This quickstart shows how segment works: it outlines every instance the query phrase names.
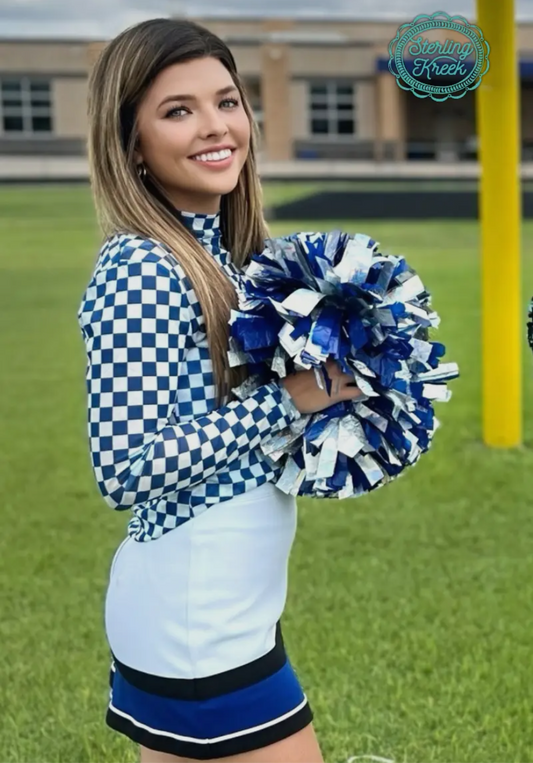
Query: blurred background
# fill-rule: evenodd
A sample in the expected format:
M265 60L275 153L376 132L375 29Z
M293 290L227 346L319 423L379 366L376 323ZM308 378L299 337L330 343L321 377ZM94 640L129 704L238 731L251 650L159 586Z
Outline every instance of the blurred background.
M291 561L289 599L284 619L285 641L315 712L315 723L327 763L340 763L352 756L376 756L390 761L468 763L533 761L533 646L531 638L533 570L531 362L525 339L526 308L533 284L530 185L533 181L533 1L519 0L516 9L521 134L523 309L524 440L520 448L487 449L481 434L480 272L476 106L473 94L439 103L400 90L387 68L388 45L399 27L419 14L441 10L476 20L469 0L435 6L416 0L329 0L327 4L300 0L181 2L168 0L86 0L79 5L63 0L0 0L0 759L12 763L107 763L137 760L135 747L104 727L109 659L103 628L103 603L111 558L126 529L127 515L110 511L99 496L90 467L86 429L85 352L75 317L101 242L92 205L85 152L87 79L91 64L108 39L135 21L162 15L190 17L214 31L231 46L261 129L260 170L271 233L340 229L372 235L386 252L401 254L418 270L443 321L436 337L447 346L446 360L459 362L462 378L452 383L453 399L436 410L442 425L428 454L396 483L355 501L299 500L299 529ZM502 236L501 258L510 254Z
M297 205L284 210L284 202L309 197L319 181L321 190L363 192L344 203L361 205L364 216L381 217L400 216L476 217L478 176L475 91L441 102L418 97L398 87L388 68L389 45L399 26L419 13L435 11L419 0L388 0L377 7L370 1L333 0L325 11L319 4L276 0L265 9L257 0L244 6L203 2L193 3L165 0L147 4L137 0L125 0L111 5L103 0L91 0L82 7L60 0L44 5L36 0L1 0L0 14L0 183L40 182L87 183L88 169L85 153L87 84L89 68L108 38L129 24L148 16L169 15L188 17L202 23L224 39L232 49L260 130L259 169L264 182L284 181L284 193L274 198L268 211L271 218L291 219L302 214L325 219L338 212L341 197L324 197L313 205ZM533 214L533 201L529 196L533 179L533 2L521 0L517 7L518 70L520 95L521 156L524 163L524 215ZM444 9L474 21L472 2L466 1ZM454 38L451 32L434 33L432 39ZM419 191L419 197L402 198L404 191Z

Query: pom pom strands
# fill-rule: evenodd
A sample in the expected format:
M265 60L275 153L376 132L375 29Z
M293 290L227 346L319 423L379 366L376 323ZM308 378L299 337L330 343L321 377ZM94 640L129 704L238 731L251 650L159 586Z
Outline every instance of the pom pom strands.
M527 342L531 351L533 351L533 297L529 303L528 307L527 318Z
M323 369L326 359L334 358L346 373L351 374L362 395L357 400L338 403L314 415L299 415L290 427L262 442L263 452L274 462L285 465L277 486L289 494L344 498L362 494L391 481L429 449L437 424L432 403L451 399L446 383L459 375L456 363L439 364L445 352L444 345L428 340L428 329L439 326L439 317L430 307L431 300L420 279L402 257L380 254L377 243L367 236L336 231L329 233L299 233L267 241L265 251L253 257L242 278L238 310L231 311L229 360L232 366L248 363L256 368L265 367L279 379L296 370L315 368L318 383L330 391L330 381ZM259 381L257 374L234 392L243 399ZM287 405L292 402L284 389Z

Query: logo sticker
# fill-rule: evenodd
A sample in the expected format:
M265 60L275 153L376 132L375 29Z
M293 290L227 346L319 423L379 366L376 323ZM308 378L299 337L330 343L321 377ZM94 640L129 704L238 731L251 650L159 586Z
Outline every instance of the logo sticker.
M489 59L490 47L479 27L468 22L464 17L456 15L452 17L445 12L439 11L430 15L420 14L414 20L399 27L397 34L389 45L389 70L396 78L398 86L405 90L409 90L419 98L431 98L436 101L443 101L449 98L461 98L469 91L476 89L489 69ZM450 33L449 37L441 31Z

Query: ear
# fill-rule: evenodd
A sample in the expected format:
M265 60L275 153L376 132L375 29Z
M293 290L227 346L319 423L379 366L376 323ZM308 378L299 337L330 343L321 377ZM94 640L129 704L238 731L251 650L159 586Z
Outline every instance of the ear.
M140 149L140 142L138 136L137 138L134 147L134 161L136 165L140 164L143 162L143 158L142 153Z

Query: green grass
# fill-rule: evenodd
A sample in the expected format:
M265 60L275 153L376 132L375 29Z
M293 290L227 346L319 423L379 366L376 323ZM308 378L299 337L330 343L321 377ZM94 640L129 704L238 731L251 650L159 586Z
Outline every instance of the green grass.
M447 358L459 362L463 376L453 384L454 399L437 410L443 424L432 450L404 478L368 497L340 502L300 501L299 531L291 560L290 589L283 629L290 654L315 711L315 724L327 763L340 763L352 755L376 755L414 763L525 763L533 760L533 647L531 615L533 595L532 394L530 355L525 347L525 446L512 451L489 450L481 444L478 251L476 223L358 221L332 221L330 225L370 233L387 250L403 254L419 270L443 319L439 337L448 347ZM103 602L110 559L124 532L127 516L109 511L97 492L90 469L85 429L85 358L75 312L93 265L99 238L87 188L0 188L0 615L0 760L12 763L107 763L136 761L136 747L104 726L109 658L103 627ZM531 222L524 223L524 308L533 279ZM274 234L316 227L308 220L273 226Z

